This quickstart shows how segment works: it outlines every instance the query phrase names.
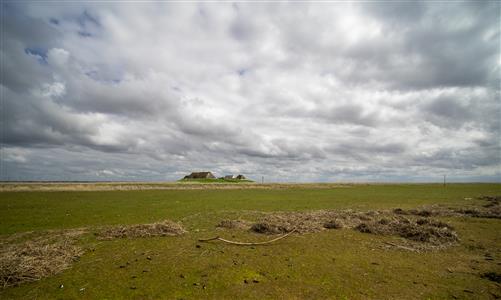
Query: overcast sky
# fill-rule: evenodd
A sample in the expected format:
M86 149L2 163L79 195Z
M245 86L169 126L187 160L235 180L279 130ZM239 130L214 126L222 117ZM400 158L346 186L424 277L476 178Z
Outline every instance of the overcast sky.
M500 22L500 2L465 2L253 3L249 2L205 3L121 3L2 2L1 84L2 128L1 180L175 180L193 171L211 170L218 176L241 173L258 180L281 181L440 181L445 173L454 181L501 181Z

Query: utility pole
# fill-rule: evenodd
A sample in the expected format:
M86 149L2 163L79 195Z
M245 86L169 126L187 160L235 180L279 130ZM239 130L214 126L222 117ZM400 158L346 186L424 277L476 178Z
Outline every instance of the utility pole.
M443 175L444 178L443 183L444 188L446 185L446 175Z
M262 176L262 184L264 184L264 176Z

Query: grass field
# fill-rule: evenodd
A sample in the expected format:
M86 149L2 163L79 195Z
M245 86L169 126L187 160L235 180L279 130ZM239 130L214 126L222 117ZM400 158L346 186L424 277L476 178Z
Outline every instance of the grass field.
M501 184L453 184L446 186L431 184L359 185L251 185L240 188L202 188L186 189L180 184L179 189L169 184L169 189L145 189L117 191L43 190L19 191L9 188L0 193L0 234L3 240L26 239L21 233L32 231L31 236L54 230L84 228L87 233L80 237L78 243L86 251L69 269L38 281L0 289L0 299L121 299L190 299L194 298L229 299L242 298L265 299L449 299L493 299L501 296L500 283L481 277L485 272L501 273L501 219L445 217L438 218L455 227L460 239L457 245L438 251L413 252L384 246L384 242L399 242L399 237L373 235L349 229L327 230L318 233L294 234L278 242L263 246L236 246L218 242L202 243L197 239L217 236L244 241L264 241L272 237L235 229L217 229L216 224L223 219L253 219L261 212L353 209L359 211L401 208L407 209L439 204L454 207L484 204L476 198L482 195L501 195ZM127 239L99 240L93 235L104 226L151 223L166 219L181 223L188 232L180 236Z

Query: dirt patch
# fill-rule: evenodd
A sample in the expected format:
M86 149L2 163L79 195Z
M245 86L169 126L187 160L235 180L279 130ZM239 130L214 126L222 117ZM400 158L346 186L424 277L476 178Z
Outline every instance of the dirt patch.
M42 278L54 275L70 267L72 263L76 260L83 254L83 250L77 244L77 239L84 231L53 231L29 240L15 243L0 243L0 287L5 288L11 286L15 286L25 282L37 281Z
M167 220L161 222L149 224L127 225L118 226L107 228L97 233L96 234L97 238L103 240L107 240L119 238L143 238L147 237L170 236L177 236L182 234L186 232L184 228L180 224Z

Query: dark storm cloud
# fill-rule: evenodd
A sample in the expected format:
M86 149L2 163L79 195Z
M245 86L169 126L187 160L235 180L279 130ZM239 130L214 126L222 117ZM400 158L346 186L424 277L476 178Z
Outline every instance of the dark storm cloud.
M285 181L375 180L428 180L439 171L464 180L479 178L498 181L501 166L499 82L500 4L496 2L294 3L130 3L118 6L111 3L2 3L1 89L3 116L1 123L3 134L2 179L110 179L147 180L176 179L193 170L210 169L218 174L243 173L257 179L264 175L268 180Z

